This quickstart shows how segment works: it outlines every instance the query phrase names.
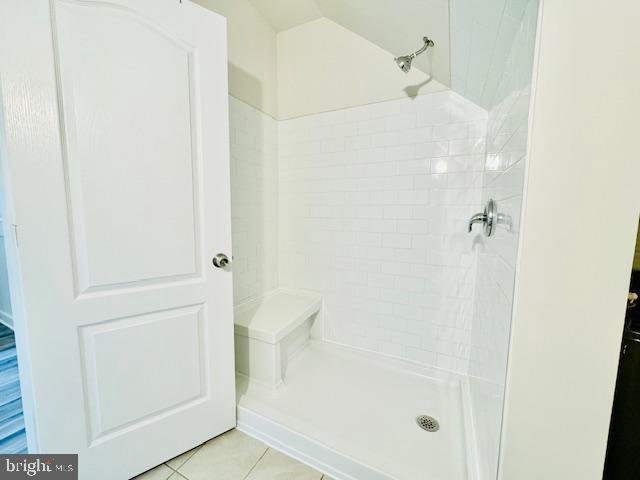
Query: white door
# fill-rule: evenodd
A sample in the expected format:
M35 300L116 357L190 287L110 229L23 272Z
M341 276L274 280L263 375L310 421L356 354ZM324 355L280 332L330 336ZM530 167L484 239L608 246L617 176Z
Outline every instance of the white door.
M232 296L231 272L213 267L210 260L217 252L231 253L228 147L228 115L225 19L185 0L1 0L0 5L0 68L6 139L5 176L10 190L7 222L17 225L17 265L12 275L21 280L22 296L15 318L26 392L26 408L34 423L29 442L38 452L80 453L80 478L117 480L133 476L235 426Z

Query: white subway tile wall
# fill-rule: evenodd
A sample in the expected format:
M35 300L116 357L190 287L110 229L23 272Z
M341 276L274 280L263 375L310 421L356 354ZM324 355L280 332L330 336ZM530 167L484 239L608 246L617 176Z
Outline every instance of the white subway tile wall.
M482 478L496 478L512 308L526 157L528 122L534 49L538 9L538 0L515 0L506 2L511 16L518 11L516 32L510 36L509 44L500 46L508 52L491 104L488 123L487 152L482 190L482 202L492 198L497 202L498 210L505 217L493 237L478 237L479 252L469 371L472 402Z
M231 184L234 300L236 304L274 289L278 287L278 170L277 121L269 116L233 97L229 97L230 121Z
M502 86L502 74L510 68L506 65L509 60L514 39L518 33L523 14L528 6L530 0L493 0L489 1L467 0L450 0L451 29L451 57L452 89L486 109L491 109L495 104L495 96Z
M476 265L474 238L466 233L466 221L480 207L487 113L451 91L421 96L308 116L279 122L279 202L280 285L287 287L315 290L325 294L324 336L327 340L464 373L468 370Z

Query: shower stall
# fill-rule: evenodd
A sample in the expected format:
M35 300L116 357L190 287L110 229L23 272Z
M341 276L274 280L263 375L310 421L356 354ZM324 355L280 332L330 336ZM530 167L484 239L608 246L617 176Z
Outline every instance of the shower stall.
M467 0L395 3L396 12L365 8L364 2L317 2L323 16L277 33L279 114L267 115L232 91L230 101L231 160L238 427L337 478L399 478L488 479L496 477L527 141L529 103L538 11L538 0L496 0L480 4ZM419 30L411 22L402 36L395 28L399 16L421 19ZM406 40L400 50L392 40L394 34ZM411 55L403 55L423 39L423 47ZM257 7L268 19L272 9L262 4ZM371 33L366 21L382 31ZM200 2L214 9L214 2Z

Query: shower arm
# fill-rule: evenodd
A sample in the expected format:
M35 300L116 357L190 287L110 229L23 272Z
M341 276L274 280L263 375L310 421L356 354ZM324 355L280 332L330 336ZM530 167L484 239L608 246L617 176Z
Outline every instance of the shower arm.
M429 47L433 47L434 46L434 42L430 39L427 37L423 37L424 45L418 50L410 55L411 58L415 58L419 55L425 52Z

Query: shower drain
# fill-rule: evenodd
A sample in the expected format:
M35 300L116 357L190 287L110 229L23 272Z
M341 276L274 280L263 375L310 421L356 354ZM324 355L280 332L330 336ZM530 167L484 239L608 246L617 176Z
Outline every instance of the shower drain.
M430 416L426 415L421 415L416 418L416 422L419 427L426 431L431 432L435 432L439 430L439 422L434 418Z

